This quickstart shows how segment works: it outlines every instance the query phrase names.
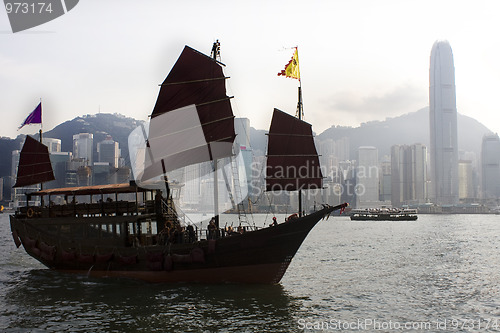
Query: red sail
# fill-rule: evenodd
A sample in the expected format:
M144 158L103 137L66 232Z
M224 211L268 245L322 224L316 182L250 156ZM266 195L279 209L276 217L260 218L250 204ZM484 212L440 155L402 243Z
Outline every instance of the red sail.
M273 117L271 123L268 140L267 168L266 169L266 191L287 191L322 188L322 180L323 178L316 148L315 148L311 125L288 114L277 109L274 109Z
M25 142L21 151L20 156L16 184L12 187L21 187L50 181L55 179L51 163L47 146L27 135Z
M213 59L185 45L185 48L165 80L162 84L157 101L151 116L153 121L155 116L190 105L196 105L200 122L202 126L205 137L207 143L216 142L233 142L235 137L233 114L229 98L226 94L225 77L220 63ZM231 156L231 150L226 155Z

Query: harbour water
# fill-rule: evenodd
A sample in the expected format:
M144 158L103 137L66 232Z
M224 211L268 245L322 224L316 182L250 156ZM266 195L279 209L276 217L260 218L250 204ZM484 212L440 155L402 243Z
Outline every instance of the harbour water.
M68 275L50 271L16 247L11 237L7 213L0 216L0 331L5 332L334 332L338 331L419 332L500 332L500 215L420 215L416 222L353 222L347 217L333 217L318 224L304 242L279 285L203 285L193 284L159 285L121 279L96 279L83 276ZM270 216L254 215L255 224L270 224Z

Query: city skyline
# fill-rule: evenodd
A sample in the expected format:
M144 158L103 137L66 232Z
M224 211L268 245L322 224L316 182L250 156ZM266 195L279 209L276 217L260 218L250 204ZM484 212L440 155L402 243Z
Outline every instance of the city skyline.
M390 163L391 157L385 153L379 154L377 158L369 158L372 162L363 162L359 156L349 156L348 151L351 144L349 138L345 137L338 140L327 139L318 141L317 145L324 174L328 179L330 194L322 194L335 202L346 201L356 193L365 195L371 193L371 199L359 197L361 203L370 206L385 205L392 201L393 207L402 204L423 204L434 201L426 193L431 191L423 187L425 183L430 184L423 167L414 167L420 165L425 164L426 146L419 144L401 145L399 149L411 148L411 152L403 152L400 157L396 157L397 163L404 165L400 170L410 167L407 171L400 171L399 177L396 172L391 176L391 171L398 172L398 167ZM477 190L479 183L476 175L480 168L475 153L461 150L459 167L460 202L470 202L483 198ZM75 159L68 166L68 170L74 170L74 179L65 186L83 184L96 181L100 183L106 182L108 172L99 158L95 155L97 160L93 167L87 169L92 178L84 177L82 172L75 172L85 162L75 155ZM61 152L62 140L44 137L44 142L57 160L52 160L53 163L70 162L73 153ZM238 145L243 147L250 144L250 119L235 118L235 125L239 138ZM53 169L59 176L55 179L62 179L63 183L55 187L64 187L64 172L66 168L61 167ZM93 143L93 151L100 144L114 142L109 135ZM81 133L75 135L67 136L73 139L87 138L92 133ZM353 173L343 166L350 162L352 167L357 163L357 171ZM357 151L377 151L374 147L357 147ZM253 153L246 146L246 151L249 165L251 162ZM341 197L335 197L339 191L339 185L343 187ZM391 199L391 195L401 195L399 200ZM381 171L378 175L378 182L375 177L377 170ZM394 189L399 186L400 194ZM260 158L259 152L254 158ZM249 188L255 186L248 183ZM488 138L487 133L482 139ZM393 190L391 194L391 181ZM380 199L376 200L379 193Z

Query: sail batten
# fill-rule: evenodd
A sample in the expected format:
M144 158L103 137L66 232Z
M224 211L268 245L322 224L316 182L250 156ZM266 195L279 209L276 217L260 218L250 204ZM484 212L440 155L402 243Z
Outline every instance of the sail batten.
M271 156L274 157L314 157L318 155L312 154L294 154L296 155L290 154L286 155L282 154L283 155L276 154Z
M226 98L218 99L219 100L210 101L202 103L197 104L197 106L201 106L210 104L215 103L221 102L228 101L233 98L235 97L233 96L227 96ZM234 119L234 116L233 117Z
M47 182L55 179L47 146L44 145L30 136L27 136L25 142L21 151L20 156L16 182L13 187L22 187Z
M229 77L220 77L216 78L212 78L196 80L186 81L179 82L175 82L163 83L158 86L167 86L181 84L197 83L204 82L208 82L218 80L223 80L231 78Z
M266 191L280 191L284 190L289 191L322 188L322 183L323 177L320 166L319 159L315 145L311 125L303 121L275 108L268 137L268 146L266 176Z

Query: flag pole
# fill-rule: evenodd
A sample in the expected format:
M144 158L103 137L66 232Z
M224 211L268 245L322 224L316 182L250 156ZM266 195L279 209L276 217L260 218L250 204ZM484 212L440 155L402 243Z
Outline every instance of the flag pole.
M299 120L303 120L303 108L302 95L301 82L299 79L298 96L298 102L297 107L296 116Z
M303 112L302 98L301 81L299 77L298 97L297 112L297 116L299 120L302 120ZM302 208L302 192L300 188L299 187L298 194L299 217L303 217Z
M298 81L299 79L298 94L298 100L297 109L296 113L299 120L302 120L303 116L303 110L302 93L301 84L300 71L299 69L299 74ZM299 217L303 216L302 199L302 192L300 188L299 187L298 194ZM298 46L296 47L297 57L297 63L298 61Z
M40 109L40 142L41 144L42 142L42 127L43 129L42 113ZM42 99L40 96L40 108L42 107Z
M42 118L42 113L40 109L40 122L39 139L40 143L42 143L43 145L42 138L42 123L43 125ZM42 192L43 188L43 182L41 182L40 185L40 189ZM42 99L40 96L40 108L42 108L41 102L42 104ZM43 207L43 195L42 198L41 203Z
M40 112L40 123L39 138L40 143L42 143L42 128L43 124L42 119L42 112ZM42 99L42 98L40 98L40 105L41 107Z

